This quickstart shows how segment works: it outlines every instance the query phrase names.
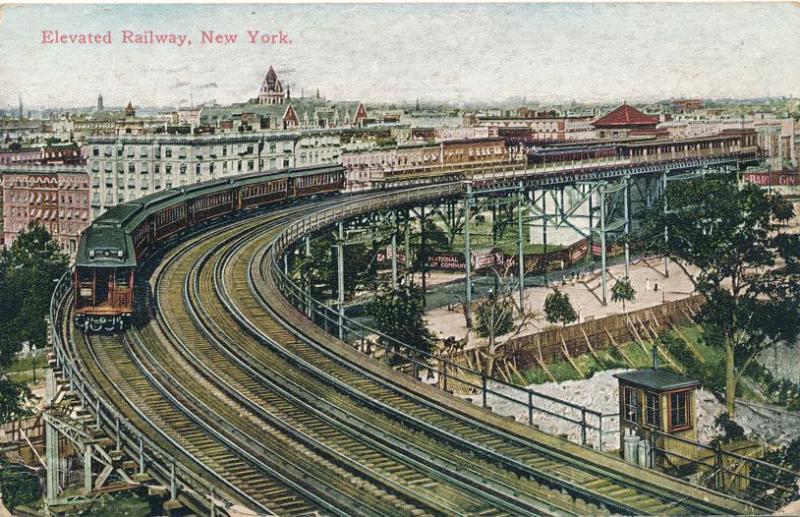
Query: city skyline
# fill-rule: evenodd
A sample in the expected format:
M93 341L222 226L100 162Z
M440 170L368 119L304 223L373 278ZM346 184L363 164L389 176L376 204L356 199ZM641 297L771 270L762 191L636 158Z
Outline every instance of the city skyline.
M210 101L226 104L252 99L269 66L274 65L294 96L321 94L329 99L373 102L479 102L521 97L540 102L638 102L681 97L740 98L800 96L800 57L784 50L800 46L800 11L793 4L654 4L314 5L109 5L5 6L0 23L0 109L15 110L20 93L27 107L92 106L101 91L107 106L124 106L129 100L138 106L174 106ZM77 35L108 34L112 43L78 43ZM181 45L155 41L158 35L186 35ZM237 35L237 42L209 42L212 36ZM72 35L74 41L52 42L56 35ZM263 33L277 36L264 42ZM764 27L769 27L769 39L763 37Z

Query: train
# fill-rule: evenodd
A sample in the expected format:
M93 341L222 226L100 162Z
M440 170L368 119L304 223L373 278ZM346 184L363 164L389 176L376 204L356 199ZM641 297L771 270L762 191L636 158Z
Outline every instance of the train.
M637 139L615 142L595 142L552 144L530 147L527 151L527 164L533 166L543 166L576 162L586 163L615 160L623 161L630 164L651 163L692 158L701 158L757 152L757 136L755 130L726 130L719 134L708 136L677 140L664 140L651 138Z
M74 291L74 324L87 332L109 332L122 331L130 325L133 316L137 264L167 240L196 226L238 213L298 200L339 194L344 189L345 171L341 165L321 165L277 171L260 172L212 180L183 187L164 190L139 199L112 207L98 218L81 234L76 257L72 280Z

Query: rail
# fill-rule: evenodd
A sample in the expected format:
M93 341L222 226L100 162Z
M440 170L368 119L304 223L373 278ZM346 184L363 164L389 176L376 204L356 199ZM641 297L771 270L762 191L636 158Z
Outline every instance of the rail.
M108 401L99 393L78 366L62 336L63 318L66 303L72 290L71 281L71 271L67 270L59 280L51 297L50 308L50 320L53 326L52 338L57 366L68 381L71 391L77 395L83 406L93 413L95 420L95 428L105 430L115 441L115 450L125 450L131 457L136 459L139 473L144 473L147 469L156 478L169 487L170 497L174 499L181 495L189 498L202 507L211 509L212 513L221 509L216 507L222 502L229 505L234 503L225 498L215 486L223 485L246 500L250 500L248 496L222 478L210 472L212 480L205 479L179 462L160 446L135 427ZM188 456L193 457L188 451L184 451ZM56 496L47 494L52 500Z

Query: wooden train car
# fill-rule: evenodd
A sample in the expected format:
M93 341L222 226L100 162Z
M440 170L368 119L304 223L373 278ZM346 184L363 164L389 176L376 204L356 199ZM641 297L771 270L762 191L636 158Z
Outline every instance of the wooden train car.
M343 167L335 165L306 167L282 171L250 174L204 182L188 187L172 189L150 195L135 201L115 206L97 219L81 236L73 275L74 301L74 324L86 331L120 331L128 326L134 310L134 287L137 264L166 240L186 230L214 219L226 217L241 211L271 206L289 200L311 198L323 195L333 195L342 191L345 177Z
M576 162L587 164L596 161L601 165L603 160L613 159L624 160L631 164L639 164L656 163L686 159L703 158L749 154L758 155L759 151L756 141L756 135L754 130L726 130L720 134L681 140L662 140L649 138L614 142L575 144L557 144L535 147L528 150L527 159L529 165L536 166Z

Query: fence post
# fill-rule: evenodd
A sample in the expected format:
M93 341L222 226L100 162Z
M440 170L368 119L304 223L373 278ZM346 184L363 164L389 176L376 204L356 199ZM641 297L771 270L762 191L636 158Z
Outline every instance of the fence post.
M603 415L601 412L599 415L598 431L599 439L599 451L603 452Z
M724 481L723 470L723 461L722 454L721 445L718 441L715 448L715 468L716 472L715 479L715 488L719 490L723 488Z
M586 429L586 408L582 406L581 409L581 445L585 446L587 442Z
M143 439L141 435L139 437L139 473L144 474L145 469L144 448Z
M533 408L532 400L533 396L533 392L530 390L528 390L528 424L532 426Z
M481 373L482 395L482 407L486 408L487 404L487 377L485 373Z

